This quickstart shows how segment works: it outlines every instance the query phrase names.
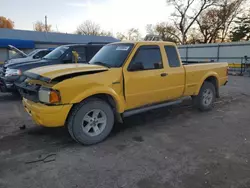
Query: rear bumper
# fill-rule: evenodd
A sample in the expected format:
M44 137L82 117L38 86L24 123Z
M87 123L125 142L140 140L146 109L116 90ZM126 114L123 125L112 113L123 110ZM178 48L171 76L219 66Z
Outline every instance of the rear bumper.
M72 104L67 105L49 106L39 103L35 103L31 101L24 98L23 101L23 105L25 109L32 118L35 123L42 126L49 127L60 127L65 125L68 114L69 113L72 106Z

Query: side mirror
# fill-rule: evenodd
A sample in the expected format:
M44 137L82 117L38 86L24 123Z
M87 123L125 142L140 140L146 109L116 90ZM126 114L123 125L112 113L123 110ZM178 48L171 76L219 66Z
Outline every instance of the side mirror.
M144 66L143 66L142 62L137 62L130 64L130 65L128 69L130 71L137 71L144 70Z
M79 54L75 51L72 51L72 53L74 57L74 62L77 63L78 63L79 58Z

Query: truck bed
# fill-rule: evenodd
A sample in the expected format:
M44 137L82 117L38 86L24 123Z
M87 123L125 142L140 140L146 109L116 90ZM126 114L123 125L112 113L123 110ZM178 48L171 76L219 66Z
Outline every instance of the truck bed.
M202 63L183 65L186 73L186 79L185 83L186 83L185 91L185 95L189 96L192 95L197 94L198 90L199 92L200 87L204 81L212 71L215 73L211 74L217 79L218 85L219 86L223 85L226 83L227 79L227 75L228 63L215 63ZM195 93L193 92L196 91Z

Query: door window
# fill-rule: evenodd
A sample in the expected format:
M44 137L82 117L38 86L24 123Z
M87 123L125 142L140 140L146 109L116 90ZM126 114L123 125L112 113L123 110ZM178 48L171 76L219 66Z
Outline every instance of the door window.
M129 66L128 70L131 71L139 71L146 70L161 69L163 68L162 59L160 50L159 46L143 46L138 49Z
M37 53L33 56L33 58L38 59L43 57L49 53L49 51L41 51Z
M78 61L81 62L86 62L86 47L82 46L84 47L75 47L74 46L73 51L76 51L77 52L79 56L78 57Z

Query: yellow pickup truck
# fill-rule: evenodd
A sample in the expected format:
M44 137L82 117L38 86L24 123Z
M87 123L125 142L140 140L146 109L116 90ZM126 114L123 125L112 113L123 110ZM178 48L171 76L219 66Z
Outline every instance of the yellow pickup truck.
M67 64L48 66L27 71L25 74L27 78L24 82L17 84L19 90L23 97L23 104L26 110L37 124L48 127L52 127L67 126L69 132L73 139L80 143L88 145L97 143L103 140L108 136L112 129L115 121L122 122L123 118L135 114L162 107L179 103L184 96L191 96L195 106L202 111L211 110L216 97L219 97L219 87L226 84L228 79L228 63L212 63L183 65L175 44L168 42L121 42L109 44L103 47L91 60L88 64Z

